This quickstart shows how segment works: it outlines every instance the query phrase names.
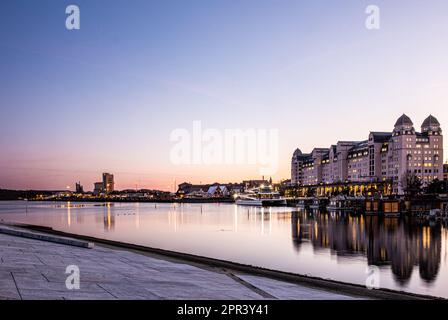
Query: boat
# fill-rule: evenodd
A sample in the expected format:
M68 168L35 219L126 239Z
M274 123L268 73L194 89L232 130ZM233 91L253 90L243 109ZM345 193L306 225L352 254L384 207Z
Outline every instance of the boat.
M364 198L351 197L343 195L337 195L339 196L332 197L328 206L327 205L327 210L332 211L349 211L362 210L364 206Z
M235 195L235 202L237 205L254 206L286 206L287 202L285 198L281 197L279 193L273 190L271 186L266 187L262 186L261 187L252 189L246 192Z

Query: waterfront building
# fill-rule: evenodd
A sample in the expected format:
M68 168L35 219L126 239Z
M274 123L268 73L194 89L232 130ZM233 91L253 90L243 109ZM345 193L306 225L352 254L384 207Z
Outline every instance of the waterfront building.
M114 175L113 175L109 173L103 173L103 189L106 194L108 194L114 191Z
M241 183L243 184L245 189L247 190L250 189L257 188L263 185L270 185L272 182L272 178L268 179L270 180L265 180L264 177L260 180L245 180Z
M206 193L206 192L210 186L211 185L194 185L190 183L185 182L178 185L177 195L182 197L194 193Z
M379 182L390 183L391 193L403 195L408 175L416 175L424 185L435 179L442 180L444 176L443 171L443 136L440 124L434 116L430 115L423 121L420 132L416 131L413 123L409 117L404 114L396 122L394 128L391 132L371 132L366 140L356 141L340 141L328 148L314 148L310 154L303 154L300 149L296 149L293 155L291 163L291 184L298 186L322 186L346 184L357 185L357 191L362 192L368 188L377 188ZM329 188L322 187L320 194Z
M223 184L219 183L195 185L190 183L186 182L179 184L177 192L176 191L177 196L182 197L227 197L231 195L231 194L243 192L245 189L245 185L242 183L229 183Z
M448 181L448 163L445 163L443 167L443 180Z
M230 195L230 193L225 185L212 185L214 186L210 186L207 192L207 194L211 197L226 197Z
M75 185L75 187L76 193L80 194L84 193L84 191L83 187L80 182L77 182Z
M95 182L94 184L94 188L93 193L96 195L98 195L104 192L103 183L104 182Z

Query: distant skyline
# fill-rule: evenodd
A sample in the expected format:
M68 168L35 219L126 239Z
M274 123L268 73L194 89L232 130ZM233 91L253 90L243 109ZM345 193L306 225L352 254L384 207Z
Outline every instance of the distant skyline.
M328 147L340 140L365 140L370 131L391 131L397 118L405 112L412 120L417 131L427 115L432 114L440 121L443 130L448 129L448 25L446 0L416 1L345 1L248 0L244 1L152 0L40 1L6 0L2 2L0 37L0 188L21 189L65 189L79 181L90 191L103 172L114 173L116 189L139 188L173 190L174 183L188 181L193 183L234 182L261 177L255 165L175 165L170 162L170 133L177 128L192 129L193 121L200 120L205 127L219 130L256 128L279 129L279 171L271 177L276 181L290 178L290 162L293 151L297 148L309 153L314 146ZM65 7L70 4L79 5L81 12L81 30L68 31L65 27ZM365 8L371 3L381 8L381 26L379 30L365 29ZM443 147L448 150L448 138Z

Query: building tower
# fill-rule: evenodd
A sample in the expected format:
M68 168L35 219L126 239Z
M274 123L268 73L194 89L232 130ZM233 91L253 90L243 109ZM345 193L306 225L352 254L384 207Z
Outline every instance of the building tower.
M294 152L292 157L291 164L291 184L293 185L297 185L302 183L302 179L301 179L303 167L302 154L301 150L297 148Z
M76 193L80 194L84 193L84 191L83 187L80 182L77 182L75 185Z
M421 131L422 138L425 138L427 143L424 147L423 154L425 161L426 165L427 166L423 168L426 178L424 182L428 182L434 180L434 179L443 180L443 161L444 157L443 150L443 139L442 130L439 122L434 116L430 115L422 122Z
M108 173L103 173L103 189L106 194L110 193L114 191L114 177L112 174Z
M393 192L397 194L402 194L405 182L403 180L411 169L411 163L414 156L412 152L416 143L416 133L411 119L406 115L404 114L398 118L395 124L391 140L392 143L388 155L388 175L393 183Z

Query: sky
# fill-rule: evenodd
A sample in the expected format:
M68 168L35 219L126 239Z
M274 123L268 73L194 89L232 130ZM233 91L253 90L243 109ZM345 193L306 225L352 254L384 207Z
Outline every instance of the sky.
M271 175L274 181L290 178L290 159L296 147L307 153L315 147L328 147L340 140L365 140L370 131L391 131L397 118L404 113L411 117L417 130L429 114L436 116L444 129L448 124L448 2L444 0L416 1L343 0L339 1L257 0L232 1L226 0L132 0L85 0L57 1L2 0L0 17L0 188L61 190L79 181L90 191L95 181L100 181L102 172L113 172L117 189L138 188L173 190L174 184L186 181L194 183L231 182L260 178L259 166L252 164L174 164L170 155L174 144L169 138L175 129L185 129L192 133L194 121L200 121L202 126L222 132L227 129L278 130L278 169ZM370 30L365 27L366 7L372 3L380 8L380 30ZM65 9L71 3L80 7L80 30L67 30Z

